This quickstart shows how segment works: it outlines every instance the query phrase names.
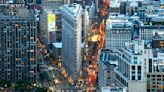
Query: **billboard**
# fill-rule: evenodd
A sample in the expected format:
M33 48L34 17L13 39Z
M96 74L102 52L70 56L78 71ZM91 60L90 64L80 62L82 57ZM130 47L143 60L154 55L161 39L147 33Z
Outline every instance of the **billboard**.
M56 15L54 14L48 14L48 32L55 31L56 29Z

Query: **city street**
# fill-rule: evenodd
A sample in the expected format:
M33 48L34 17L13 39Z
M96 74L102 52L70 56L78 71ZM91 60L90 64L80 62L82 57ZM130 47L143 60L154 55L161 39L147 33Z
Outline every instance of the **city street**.
M97 89L98 88L95 89L95 87L97 87L97 81L98 67L97 63L98 61L98 57L100 52L103 47L104 49L105 39L105 35L106 37L105 30L105 17L108 16L108 12L109 2L106 2L102 4L105 5L101 8L100 13L101 16L98 17L102 17L102 21L99 23L97 24L99 25L93 25L92 24L91 29L88 34L90 34L88 38L92 37L90 41L90 39L87 40L92 42L91 43L90 45L88 44L87 44L89 48L88 52L89 51L93 51L92 52L91 56L87 56L90 57L92 57L91 62L92 62L90 66L89 64L89 67L86 67L86 69L88 73L87 77L86 78L86 83L90 86L87 88L87 92L91 92L95 90L96 91ZM91 42L86 42L89 43Z
M39 39L37 39L38 41L37 41L39 45L38 48L39 46L39 50L38 52L40 53L38 53L40 61L39 64L40 62L39 67L40 73L43 74L44 80L40 80L41 82L39 83L43 83L44 88L45 87L47 87L51 90L54 91L58 90L69 89L73 87L69 84L69 83L66 77L67 76L62 76L66 73L64 72L63 74L62 70L65 68L62 67L60 62L53 61L50 56L50 55L47 50L46 50L44 45L40 43ZM57 62L57 66L56 64Z
M109 6L104 3L102 4L106 5L100 10L100 13L98 17L100 17L100 20L98 20L91 25L87 38L84 50L85 50L84 57L84 62L82 63L86 63L86 65L84 68L83 66L82 74L85 74L82 76L86 76L87 77L83 77L79 78L78 83L79 88L81 86L84 90L86 87L86 91L90 91L97 90L97 81L98 67L97 63L98 61L98 57L101 49L104 48L105 38L105 18L108 14L107 7ZM48 60L50 61L45 60L45 58L42 58L42 64L45 64L47 68L52 67L54 68L50 70L52 71L50 73L49 69L45 70L48 72L48 75L50 79L53 75L54 76L52 80L46 80L45 85L51 86L54 89L60 89L73 88L73 86L70 86L74 84L74 81L69 76L64 68L61 63L61 61L59 62ZM49 55L50 55L48 51L46 50L44 45L40 44L41 49L42 48L40 52L44 52L42 53L42 57L48 57L48 59L50 59ZM85 72L86 70L87 74L83 72ZM56 82L56 87L54 82ZM96 22L99 21L100 21L101 19L101 22ZM87 63L86 62L89 62L87 66ZM83 81L85 82L80 82ZM56 65L56 69L55 67Z
M104 46L105 34L103 24L104 26L104 21L101 22L103 23L100 23L98 27L96 26L94 26L91 32L96 32L91 34L94 34L99 35L99 38L97 38L97 42L92 42L92 43L89 47L89 49L91 49L93 53L91 54L93 55L88 57L92 57L92 61L90 65L86 69L88 73L88 75L86 79L87 83L88 84L89 84L88 92L89 91L93 91L93 87L95 89L97 81L98 66L97 64L98 60L98 56L100 52L101 48L105 47ZM99 29L99 33L98 31Z
M0 0L0 79L0 92L164 92L164 24L164 0Z

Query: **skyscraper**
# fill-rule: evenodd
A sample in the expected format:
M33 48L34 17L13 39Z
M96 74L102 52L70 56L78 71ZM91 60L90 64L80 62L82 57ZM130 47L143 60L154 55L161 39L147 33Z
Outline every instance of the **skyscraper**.
M15 8L9 8L10 10L14 12L9 12L8 15L4 15L1 13L2 14L0 18L0 78L3 79L10 81L25 81L36 82L37 74L37 53L36 55L37 49L37 45L36 41L37 33L37 24L35 18L32 17L27 9L25 7L27 6L21 5L23 6L18 5L17 7L16 3L14 7L14 5L11 6ZM10 7L10 5L9 5L6 7ZM19 16L22 15L23 12L23 16Z
M70 76L75 80L78 78L81 65L82 58L81 51L81 43L82 27L82 8L79 4L71 3L73 4L68 4L64 5L61 7L61 11L62 17L61 16L62 22L62 63L64 67Z

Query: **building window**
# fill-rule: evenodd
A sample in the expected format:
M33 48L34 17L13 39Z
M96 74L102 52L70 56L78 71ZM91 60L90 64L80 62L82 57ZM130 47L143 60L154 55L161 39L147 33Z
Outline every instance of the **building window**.
M152 72L152 59L149 59L149 72Z
M157 77L161 77L161 75L157 75Z
M135 76L132 76L132 80L135 80Z
M132 70L135 70L135 66L132 66Z
M138 76L138 80L141 80L141 76Z
M135 60L137 60L137 57L132 58Z
M137 61L134 61L134 64L137 64Z
M141 66L138 66L138 72L141 71Z

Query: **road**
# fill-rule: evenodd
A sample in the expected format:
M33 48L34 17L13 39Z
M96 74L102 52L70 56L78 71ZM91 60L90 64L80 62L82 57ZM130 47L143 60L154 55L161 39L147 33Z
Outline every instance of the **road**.
M88 73L88 74L86 78L84 83L88 84L89 86L86 91L93 91L91 90L96 89L97 79L98 67L97 63L98 61L98 57L100 52L103 47L104 49L105 38L106 34L105 33L105 18L108 14L108 10L107 10L109 5L106 5L106 3L102 3L105 4L101 6L103 6L99 15L101 15L102 20L101 21L101 22L96 24L91 26L91 29L89 34L91 35L89 36L93 36L95 36L95 37L96 38L92 39L92 37L91 38L91 46L89 46L89 48L88 52L92 51L91 55L89 57L90 61L91 59L91 64L87 67L86 68L86 69ZM62 81L60 82L63 87L62 83L64 84L69 82L70 84L74 84L74 82L65 71L65 69L61 66L63 65L59 65L58 67L61 71L61 72L63 75L66 81ZM53 88L54 89L56 89L56 87L54 83L50 83L53 81L46 80L45 82L45 86L49 86ZM44 65L46 66L44 67L50 67L47 61L43 59L40 60L42 60ZM48 76L51 77L55 75L55 74L48 71L50 70L48 70L45 71L50 73L47 74L51 74ZM44 48L46 47L41 44L40 43L40 48ZM45 54L48 55L49 55L46 50ZM89 42L89 38L87 42L86 41L87 45ZM46 55L44 54L42 54L42 58L43 57ZM94 40L95 40L95 42L93 41ZM95 35L99 35L97 36ZM43 50L44 52L44 49ZM53 64L52 65L53 67Z
M97 63L98 61L98 56L101 50L104 46L105 38L105 30L103 26L104 26L104 21L102 21L99 25L99 26L97 30L101 31L99 32L99 36L100 38L95 49L94 50L93 56L92 63L88 69L87 72L88 70L88 75L86 79L86 80L89 85L90 89L87 91L92 90L93 90L93 87L98 85L95 84L97 83L97 79L98 67Z
M56 88L56 87L52 77L55 76L53 72L50 68L51 67L47 65L49 65L48 62L49 62L46 58L45 59L46 55L49 55L45 53L47 53L47 50L46 50L44 45L42 44L41 43L39 39L37 39L38 47L38 53L39 57L38 57L40 61L39 64L39 70L40 72L39 73L43 75L43 79L45 80L39 80L41 84L42 83L43 83L43 87L46 87L52 90L53 92Z
M38 52L40 53L38 53L40 56L39 55L40 59L40 63L39 67L40 73L42 73L44 75L49 75L44 77L47 77L43 79L45 80L44 81L42 80L39 81L43 81L43 86L48 88L52 90L53 92L57 90L68 89L73 87L69 84L69 83L66 77L63 76L62 71L63 73L62 69L65 69L61 66L56 65L52 58L50 58L50 55L48 51L46 50L44 45L40 43L39 39L37 39L38 40L39 50ZM58 63L59 65L59 62Z
M92 55L93 59L92 57L92 64L86 69L88 73L88 76L86 78L87 84L89 85L89 89L85 92L91 92L93 91L93 87L94 89L97 85L96 86L97 82L98 68L98 63L97 65L98 59L98 57L102 48L104 48L106 34L105 31L106 24L105 26L106 22L105 24L105 17L108 16L108 12L109 2L106 0L105 1L103 4L104 4L101 10L99 11L101 11L100 14L102 18L102 21L97 25L93 25L91 26L91 30L89 34L98 35L99 39L98 40L95 48L93 49L92 47L92 50L94 50L94 53Z

